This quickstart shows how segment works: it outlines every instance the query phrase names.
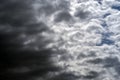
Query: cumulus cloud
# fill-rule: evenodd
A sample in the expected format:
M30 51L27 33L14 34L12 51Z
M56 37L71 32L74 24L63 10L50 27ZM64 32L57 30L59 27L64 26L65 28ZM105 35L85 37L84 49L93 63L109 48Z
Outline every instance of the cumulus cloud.
M120 65L120 55L119 57L120 49L120 22L119 18L120 14L119 9L119 4L120 4L119 0L50 0L25 0L27 1L21 0L22 1L16 0L1 0L0 3L0 42L1 48L0 46L1 51L0 56L1 56L0 60L1 64L0 75L2 76L0 79L5 80L11 79L14 80L71 80L112 80L119 80L120 70L119 71Z

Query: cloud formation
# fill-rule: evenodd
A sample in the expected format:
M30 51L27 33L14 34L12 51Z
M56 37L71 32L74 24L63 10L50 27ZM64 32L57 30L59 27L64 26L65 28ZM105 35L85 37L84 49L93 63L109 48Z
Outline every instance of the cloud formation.
M1 0L0 3L0 43L1 47L0 60L1 63L0 74L2 80L48 80L94 80L119 80L120 70L119 71L120 65L120 55L119 57L120 49L120 17L119 19L120 13L119 4L120 4L119 0L50 0L25 0Z

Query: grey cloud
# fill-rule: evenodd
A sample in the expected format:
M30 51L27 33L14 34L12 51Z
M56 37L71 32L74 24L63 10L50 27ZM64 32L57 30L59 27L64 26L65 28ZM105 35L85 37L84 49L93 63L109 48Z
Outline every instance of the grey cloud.
M97 58L95 59L86 61L89 63L98 64L103 62L103 59L99 58Z
M63 10L69 10L70 5L69 1L63 0L58 0L58 6L57 4L58 9Z
M98 58L86 61L89 63L96 64L103 64L103 67L107 67L105 68L110 67L112 67L120 65L120 63L118 59L117 58L107 57L103 59L102 58Z
M35 34L40 33L44 31L47 31L48 30L47 26L48 27L45 23L41 22L37 23L32 23L25 26L27 27L25 31L26 31L27 34Z
M120 63L118 59L119 58L115 58L107 57L106 59L105 57L104 63L104 67L112 67L120 65Z
M118 75L119 77L120 73L120 63L118 59L119 58L114 57L116 58L106 58L104 61L104 66L105 68L109 68L112 67ZM116 77L117 77L117 76L116 75Z
M46 0L41 0L38 2L34 4L39 6L35 8L37 8L38 9L39 13L37 14L41 15L45 14L44 15L48 16L53 13L55 12L55 7L53 6L56 6L52 4L52 0L51 2Z
M120 73L120 64L117 66L115 66L115 70L118 74L119 77Z
M25 24L30 23L32 21L34 21L34 17L32 11L32 7L29 5L31 5L31 1L27 1L21 0L22 1L14 0L10 0L4 1L2 0L0 4L1 5L0 8L0 24L4 24L3 25L5 24L13 26L21 26Z
M74 16L79 18L80 19L85 19L89 17L90 13L91 12L86 11L79 9L81 10L77 9L76 10L76 11L74 15Z
M72 18L72 17L69 12L66 11L63 11L59 12L56 16L55 14L55 18L54 21L57 22L66 21L67 22L71 20Z
M70 73L62 73L62 74L55 76L48 80L75 80L80 78L80 76L76 76Z
M68 12L69 8L69 4L70 5L69 1L61 0L52 1L44 0L45 1L41 0L36 4L40 5L38 8L40 16L42 14L43 14L47 16L51 16L50 15L55 13L53 12L56 12L62 10L67 10Z
M89 71L88 73L84 75L80 75L78 76L71 73L67 73L67 71L65 74L65 72L53 77L50 79L47 80L79 80L77 79L81 80L85 80L90 79L88 80L93 79L94 79L99 76L99 73L95 71ZM73 73L74 73L74 72L73 71Z
M89 71L87 75L83 76L83 78L88 79L93 79L99 76L99 73L95 71Z
M49 4L45 5L44 5L41 7L39 9L40 14L45 14L46 16L52 14L54 11L55 13L55 10L53 6Z

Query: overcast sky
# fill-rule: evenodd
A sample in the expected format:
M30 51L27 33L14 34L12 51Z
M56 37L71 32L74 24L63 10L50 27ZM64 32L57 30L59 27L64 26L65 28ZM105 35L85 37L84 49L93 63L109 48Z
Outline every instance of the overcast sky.
M119 80L120 78L120 0L0 0L0 51L0 64L1 62L0 72L1 80Z

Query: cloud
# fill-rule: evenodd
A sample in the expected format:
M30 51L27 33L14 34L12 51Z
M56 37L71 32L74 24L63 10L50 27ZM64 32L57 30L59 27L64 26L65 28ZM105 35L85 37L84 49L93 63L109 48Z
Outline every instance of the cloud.
M84 19L88 18L88 17L90 13L87 11L83 11L79 9L78 8L75 14L74 13L75 17L81 18L79 19Z
M34 13L33 2L29 0L26 1L22 0L21 1L17 0L6 0L8 1L1 0L0 3L0 44L1 45L0 48L1 49L0 54L0 77L1 75L0 79L5 80L11 79L14 80L28 80L33 79L33 77L41 76L39 77L41 77L45 75L49 72L53 72L57 70L57 68L51 64L50 57L52 53L55 53L50 49L45 47L50 43L50 39L47 37L43 36L43 33L49 34L46 32L50 32L48 28L48 25L41 21L37 21L36 17L36 13ZM20 70L21 68L21 72ZM25 71L22 71L23 70Z
M4 25L5 24L6 24L17 27L17 26L21 26L26 24L29 23L29 22L34 20L32 14L33 14L31 10L31 6L26 6L29 4L31 4L31 1L18 1L14 0L8 1L9 0L5 1L2 1L0 4L1 4L0 11L1 12L0 17L0 23Z
M59 50L64 50L67 52L63 53L66 55L59 54L55 59L56 65L60 66L64 69L62 71L67 73L73 73L74 75L81 76L81 74L83 78L79 78L79 79L86 80L87 77L88 79L92 78L96 80L111 79L115 80L118 79L120 79L113 76L115 75L117 76L119 75L117 71L116 73L116 67L112 67L112 70L108 69L106 68L108 67L102 67L106 65L107 65L108 62L105 61L109 58L112 59L112 57L116 57L119 59L119 55L118 57L119 51L117 46L116 48L116 44L119 45L118 37L115 40L115 36L117 36L119 35L119 22L119 18L117 18L119 14L119 11L117 11L111 8L111 5L107 5L107 3L117 3L113 1L101 1L102 4L98 4L97 1L87 1L85 4L84 2L78 3L74 3L75 6L72 6L70 13L74 13L73 19L74 21L72 25L71 26L68 24L63 23L59 23L57 26L55 23L53 29L56 33L56 35L61 35L60 41L59 39L56 44ZM89 76L89 71L95 71L96 74L98 74L97 77ZM114 63L117 67L118 68L119 66L119 61L117 61L118 63L115 63L116 61L115 60L111 60L110 63L112 66L111 62ZM82 6L80 5L86 5L84 6L88 8L79 8L77 10L76 6ZM104 70L105 74L103 75L102 73ZM109 71L113 72L113 74L112 75ZM87 11L88 9L88 13L83 11ZM76 19L77 16L80 19ZM91 63L88 62L91 60ZM81 20L83 19L85 19L86 20ZM80 20L83 22L78 21ZM87 19L88 17L89 19L89 20ZM94 68L94 69L92 68L93 66ZM104 26L103 24L104 22ZM114 39L113 37L114 35ZM63 44L62 42L63 40ZM99 47L98 45L99 43ZM68 56L69 54L69 58Z
M52 0L53 1L47 0L37 0L33 1L31 0L27 1L23 0L19 1L20 0L1 0L0 3L0 42L1 48L0 58L1 66L0 71L0 75L2 75L2 80L6 80L10 79L15 80L54 80L70 80L68 79L77 80L106 80L104 79L113 80L120 80L119 74L120 74L119 70L120 64L119 60L120 60L119 56L120 48L120 29L119 25L120 21L119 18L120 12L116 7L119 3L119 1L111 0L80 0Z
M57 22L66 21L67 22L71 20L72 18L72 17L69 12L65 11L62 11L58 13L55 17L54 21Z
M38 12L38 15L43 16L41 15L49 16L60 10L69 10L69 1L63 0L55 0L51 1L47 0L42 1L44 0L38 0L40 1L36 1L34 5L34 7L37 11L35 12Z

